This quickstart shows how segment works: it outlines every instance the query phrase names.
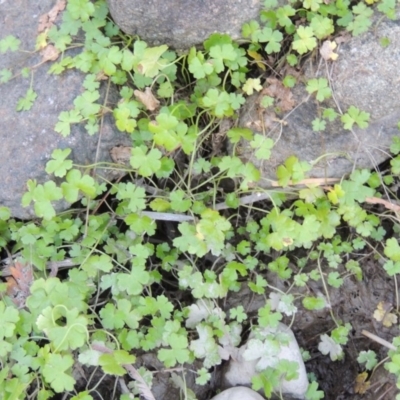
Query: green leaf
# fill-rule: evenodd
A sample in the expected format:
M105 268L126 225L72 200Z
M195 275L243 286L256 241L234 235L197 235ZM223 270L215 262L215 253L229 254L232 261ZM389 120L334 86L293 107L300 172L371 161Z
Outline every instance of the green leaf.
M225 234L231 227L230 223L225 217L220 216L218 212L213 210L208 209L202 213L200 221L196 225L196 236L207 244L207 248L212 254L216 256L220 255L225 246Z
M145 191L142 187L139 187L129 181L128 183L119 183L117 188L115 189L116 193L116 198L119 200L123 200L119 207L122 207L124 213L134 212L133 213L140 211L144 209L146 204L145 200L146 196Z
M85 260L81 266L82 270L86 272L88 277L94 277L98 275L99 271L107 272L111 271L113 267L112 260L109 255L103 254L101 255L92 255Z
M235 319L240 323L241 323L247 319L247 315L244 311L244 309L242 305L240 305L235 308L231 308L229 311L230 317L231 319Z
M34 102L37 97L37 95L35 91L32 90L34 89L29 88L24 98L19 99L17 105L17 111L25 111L30 110Z
M400 372L400 354L395 354L391 357L391 361L384 364L385 369L394 374L398 376Z
M13 52L17 51L21 43L21 41L14 36L12 35L8 35L8 36L1 40L0 41L0 53L4 53L9 50Z
M304 8L309 9L314 12L319 10L320 6L323 2L322 0L303 0L303 2Z
M393 261L396 262L400 261L400 247L396 239L394 238L390 238L386 240L386 244L384 250L384 254L388 257Z
M135 265L137 266L132 266L132 270L130 274L122 273L117 274L117 282L119 290L124 291L129 295L132 296L141 294L144 286L150 282L150 275L148 271L146 271L145 266L141 265Z
M55 149L52 154L53 160L50 160L46 165L46 172L49 174L54 173L54 175L58 177L62 177L66 175L67 171L72 168L72 160L65 160L71 152L71 149L68 148L63 150L59 149Z
M108 76L112 75L116 73L116 65L120 64L122 60L123 54L117 46L112 46L107 52L102 54L99 63L99 65Z
M390 147L390 150L392 154L396 155L400 153L400 137L398 136L394 136L392 139L392 143Z
M335 111L335 110L331 108L328 108L324 110L323 114L323 118L329 120L331 122L333 122L336 118L338 115Z
M277 327L279 322L282 318L282 314L279 312L271 312L271 306L272 305L268 304L258 310L258 321L260 326L263 327Z
M303 305L306 309L311 310L318 310L323 309L326 305L324 298L320 297L305 297L302 302Z
M122 376L127 373L123 365L129 364L133 364L136 360L136 356L130 355L126 350L116 350L112 353L102 354L99 359L99 364L102 368L105 373L118 376Z
M48 382L53 390L57 393L61 393L67 391L72 391L74 387L76 381L72 376L71 368L74 363L73 357L69 354L64 355L60 354L48 354L46 357L46 361L44 366L42 369L42 374L46 382Z
M148 48L144 49L143 55L138 65L138 71L146 77L152 78L156 76L164 66L160 61L160 57L167 51L168 47L167 45L164 45L156 47Z
M54 130L59 133L64 137L69 136L71 131L70 129L70 125L74 123L78 123L82 121L83 117L80 114L78 110L72 110L68 112L66 111L61 112L59 116L59 121L55 126Z
M174 367L177 363L182 364L188 361L190 357L190 353L188 349L188 344L187 337L183 335L172 333L167 339L168 344L171 346L171 349L160 349L157 354L159 360L162 361L167 368Z
M313 28L309 27L299 26L296 34L295 39L292 44L293 48L300 54L304 54L312 50L317 46L317 42L314 36Z
M257 41L262 42L268 42L267 46L265 47L265 51L269 54L276 52L279 52L281 48L281 44L279 43L283 40L283 36L281 32L277 30L274 30L269 27L265 27L260 31L256 32L255 37Z
M190 254L194 254L199 257L203 257L208 251L204 238L197 234L195 226L187 222L183 222L178 225L178 229L182 236L173 239L173 243L180 251L185 252L187 251Z
M148 126L150 132L154 133L154 141L157 145L165 147L166 150L173 151L183 145L185 153L191 152L193 148L195 138L193 134L196 132L192 131L188 132L188 127L184 122L180 121L174 116L166 112L163 112L156 116L156 121L151 121Z
M130 229L138 235L141 235L145 233L150 236L154 235L155 231L156 225L154 220L147 216L141 216L136 213L133 213L126 216L125 221L127 225L129 225Z
M360 2L352 8L353 13L357 16L347 25L347 30L353 33L354 36L357 36L364 32L366 32L372 24L371 16L374 14L372 8L366 6L363 2Z
M210 109L215 116L221 118L225 116L229 116L233 115L233 109L231 105L232 100L229 94L225 91L221 92L217 89L213 88L208 90L201 100L201 103L204 108Z
M236 50L232 44L228 42L228 44L215 45L211 47L209 53L213 60L212 60L215 72L220 73L224 70L224 62L228 61L232 61L236 60L237 56Z
M87 175L82 175L80 171L76 169L73 169L67 172L66 181L61 184L62 191L65 198L68 202L73 203L77 201L79 196L79 191L83 192L87 197L93 198L96 194L96 184L94 180L91 176Z
M95 11L95 7L93 3L88 0L70 0L69 2L68 0L67 10L70 14L72 18L77 20L86 21L93 15Z
M189 57L189 70L193 75L197 79L201 79L206 77L214 72L214 68L212 62L204 59L204 55L200 52L196 52L195 48L193 47L190 52Z
M321 40L328 37L330 35L334 32L334 25L332 19L316 14L318 15L314 15L311 21L310 25L317 39Z
M307 389L307 391L305 395L306 400L319 400L324 398L325 396L323 391L319 391L318 388L318 383L314 381L310 383Z
M36 323L38 328L44 332L52 343L54 347L57 351L61 351L70 349L74 350L82 346L88 338L88 334L87 329L88 321L86 317L82 315L79 315L79 311L76 309L69 310L62 306L57 306L55 307L48 307L44 309L37 319Z
M320 78L318 79L312 79L308 80L306 88L307 92L311 94L316 92L316 96L317 100L321 102L326 99L331 97L332 93L330 88L328 84L328 80L324 78Z
M197 371L198 376L196 378L196 384L199 385L204 385L211 380L211 373L208 372L208 369L203 367Z
M0 70L0 84L8 82L12 77L13 76L11 70L4 68Z
M185 212L189 210L192 205L192 204L191 200L187 198L187 195L183 190L179 189L172 192L171 191L170 198L170 202L172 210L180 212Z
M227 133L227 135L232 143L239 143L242 138L246 140L252 140L253 138L253 133L250 129L246 128L242 128L237 127L230 129Z
M338 288L344 283L343 278L341 278L338 272L334 271L335 272L330 272L328 275L328 284L333 287Z
M318 118L317 118L312 121L312 128L314 132L317 132L324 131L326 127L326 121L322 120Z
M130 163L133 168L138 170L139 174L145 177L151 176L153 174L162 166L160 161L162 154L158 149L152 149L148 152L146 146L140 146L132 149L132 155L130 159Z
M248 285L252 292L262 295L261 294L265 293L265 288L267 287L268 283L262 276L258 275L256 275L256 282L248 282Z
M297 66L298 60L297 56L293 54L288 54L290 55L287 55L286 59L290 66L295 66L296 64Z
M370 115L369 113L362 111L361 111L357 108L353 106L350 106L347 112L343 116L342 114L341 120L344 124L344 128L350 130L351 130L355 122L361 129L368 127L368 123Z
M132 310L132 305L130 301L126 299L121 299L117 301L117 309L114 304L108 303L100 311L100 315L102 322L103 327L106 329L119 329L123 328L125 324L129 326L129 328L134 329L138 328L141 316L137 310Z
M16 308L12 307L6 307L2 300L0 303L0 317L2 322L0 326L0 339L1 339L13 336L16 326L16 324L19 320L19 314Z
M295 86L296 82L296 78L292 75L286 75L282 82L285 87L289 88L293 88Z
M50 201L59 200L62 198L62 192L61 188L56 187L55 183L52 181L45 182L45 185L37 185L36 181L30 180L27 183L28 188L28 192L24 194L21 202L24 207L28 206L33 200L34 204L35 212L38 217L42 217L46 219L50 219L55 216L55 210Z
M342 182L341 188L344 192L344 196L340 199L340 203L349 205L354 204L354 201L357 201L361 203L364 202L367 197L373 197L375 192L373 189L365 185L368 181L371 174L369 171L364 169L365 170L355 170L350 176L350 180L346 180Z
M278 23L283 27L290 28L293 24L292 20L289 18L296 14L296 10L292 7L290 5L286 5L283 7L279 7L276 12L276 16L278 20Z
M362 364L365 363L365 367L367 370L371 370L376 366L377 362L377 356L375 352L371 350L367 350L369 351L361 351L357 359L358 363Z
M86 90L83 94L79 96L74 100L74 104L76 108L82 116L86 118L97 115L101 108L101 104L93 103L101 97L98 91L90 91Z
M270 158L271 154L271 149L272 149L274 145L274 141L270 138L268 138L263 135L259 134L255 134L253 139L250 143L251 148L256 149L254 154L257 159L260 160L267 160Z

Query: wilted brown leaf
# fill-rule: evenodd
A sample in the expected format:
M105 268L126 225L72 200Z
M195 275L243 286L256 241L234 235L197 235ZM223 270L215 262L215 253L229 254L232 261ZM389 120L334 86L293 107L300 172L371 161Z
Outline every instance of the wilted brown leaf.
M131 155L132 157L132 147L122 146L116 146L111 149L110 154L111 157L113 161L114 162L118 164L123 164L121 165L128 164L129 166Z
M153 95L150 87L146 87L144 92L137 90L134 91L134 94L139 101L145 106L147 110L152 111L156 110L159 106L160 103Z
M58 50L52 45L47 45L40 53L42 56L42 62L53 61L57 60L60 54L59 50Z
M290 88L285 87L281 81L276 78L267 78L268 86L261 91L260 96L267 95L274 98L278 100L276 104L280 109L283 112L289 111L293 109L295 105L295 102Z
M7 282L7 295L11 297L12 301L20 308L24 307L26 299L30 294L30 286L32 285L33 281L32 267L28 264L23 264L19 262L15 262L13 266L10 267L11 276L6 278Z
M38 33L44 32L45 30L49 29L53 26L58 14L65 9L66 4L66 0L58 0L52 9L47 13L40 16L39 20Z

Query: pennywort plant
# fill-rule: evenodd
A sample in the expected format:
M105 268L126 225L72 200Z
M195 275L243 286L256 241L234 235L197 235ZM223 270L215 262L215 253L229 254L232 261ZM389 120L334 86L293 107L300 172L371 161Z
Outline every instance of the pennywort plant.
M382 196L382 186L390 186L399 170L399 139L393 141L390 171L383 177L377 172L358 170L329 187L303 184L312 165L292 156L276 169L277 190L266 190L256 186L262 174L253 164L240 158L240 143L246 140L259 160L269 159L274 145L272 140L234 123L247 96L262 89L262 76L268 72L266 57L276 66L300 66L302 58L342 28L357 36L371 27L372 8L367 3L304 1L297 7L291 4L279 6L272 0L266 0L259 22L251 21L243 26L243 41L236 42L226 35L215 34L206 40L201 50L194 48L181 55L163 45L152 47L140 39L124 35L108 17L106 1L69 0L60 24L38 35L37 49L52 45L61 54L49 70L54 75L71 68L84 72L83 92L74 100L71 110L61 112L54 131L68 137L72 124L84 124L88 135L98 134L104 114L111 113L117 128L131 138L132 144L126 164L75 165L70 158L71 149L55 149L45 167L50 179L45 182L29 181L21 204L33 207L37 218L26 222L13 220L5 207L0 209L0 246L16 259L1 287L0 371L0 393L4 399L50 398L57 393L68 392L71 399L94 399L95 383L82 388L73 372L77 364L117 378L128 373L133 379L120 399L150 391L154 376L145 368L132 367L145 352L153 353L166 369L191 366L199 385L209 384L213 370L236 352L245 331L278 326L278 321L292 322L300 308L311 311L329 308L336 328L320 336L319 351L333 360L343 360L352 322L340 320L330 303L330 291L341 287L347 277L363 280L363 272L356 254L375 242L375 250L389 276L396 277L400 266L399 246L396 238L386 238L381 216L365 204ZM274 338L257 338L247 355L248 359L260 358L260 374L253 379L253 387L271 397L282 379L296 379L298 366L281 359L272 367L262 368L264 355L260 349L274 349L276 354L284 343ZM311 126L316 131L323 131L326 125L339 117L345 129L368 126L369 115L353 106L343 113L327 108ZM244 288L263 299L264 305L256 311L247 305L225 306L227 300ZM306 91L320 103L333 95L328 79L318 78L307 81ZM122 170L128 178L110 183L92 176L89 171L99 167ZM103 102L101 82L117 86L121 100L113 108ZM226 121L230 121L225 133L234 150L224 153L216 140ZM0 52L17 51L20 45L15 37L0 39ZM395 5L386 0L378 2L377 9L392 19ZM316 381L311 381L306 397L310 400L323 398ZM385 368L399 377L398 354L395 350ZM17 108L27 111L36 97L32 87ZM313 280L324 287L320 296L305 290ZM75 206L57 215L55 205L59 200ZM0 70L0 83L14 78L11 69ZM265 96L262 101L264 108L276 106L274 96ZM282 82L287 89L297 84L294 76L286 76ZM359 361L371 367L371 356L361 351ZM288 282L286 292L272 284L276 280ZM70 56L69 48L80 46L80 53ZM396 215L387 218L398 228ZM339 229L344 226L352 233L346 236ZM231 182L232 189L224 193L223 186ZM329 60L335 59L331 42ZM194 367L194 360L201 360L201 368ZM182 392L188 390L180 380Z

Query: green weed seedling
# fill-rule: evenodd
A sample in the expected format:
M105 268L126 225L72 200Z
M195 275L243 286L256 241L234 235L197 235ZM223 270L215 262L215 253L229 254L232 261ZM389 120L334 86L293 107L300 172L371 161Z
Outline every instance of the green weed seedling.
M207 39L201 49L192 48L186 53L178 54L164 45L152 47L137 37L125 36L109 18L105 0L68 0L61 24L38 36L38 49L51 43L61 54L49 73L62 74L67 68L85 72L84 90L74 101L71 110L61 112L54 131L68 137L72 124L83 124L89 135L98 134L104 113L112 114L116 127L133 140L130 158L124 169L128 177L115 183L95 180L89 172L98 166L78 166L69 158L71 149L56 149L45 167L50 179L42 184L30 179L21 204L33 207L37 218L23 222L14 220L6 208L0 208L0 247L18 259L5 282L1 283L0 374L0 398L49 400L59 392L74 400L96 399L106 376L115 378L114 398L125 400L142 395L149 399L157 374L134 364L143 353L153 353L168 371L185 399L196 398L181 376L181 367L195 372L197 385L209 385L213 371L242 342L242 333L258 327L273 327L280 321L295 324L299 309L314 312L328 308L335 328L320 335L318 350L332 360L343 360L353 321L341 321L331 304L330 293L343 285L350 276L362 282L363 270L357 257L365 249L369 248L395 283L400 269L399 241L385 233L389 224L397 233L399 224L396 213L380 213L366 204L367 199L381 197L400 170L400 141L396 137L391 148L393 156L388 174L358 169L329 188L316 185L294 186L305 181L312 165L292 156L277 168L278 189L267 190L257 187L261 174L253 164L238 157L240 141L247 141L259 160L267 160L273 153L273 140L234 124L246 97L261 90L264 77L272 73L265 57L277 67L300 67L303 59L342 29L356 36L372 28L372 1L363 2L306 0L278 8L275 0L265 0L260 22L252 21L243 26L243 39L239 44L226 35L216 34ZM278 392L280 379L295 379L299 365L278 359L274 368L267 368L251 380L255 390L262 390L267 398ZM328 123L340 119L345 129L368 126L369 114L352 106L348 110L324 109L309 126L316 132L323 131ZM253 312L244 305L223 308L240 289L247 287L252 295L263 297L263 306ZM319 104L334 94L329 80L318 78L307 81L306 90ZM100 103L100 76L119 87L120 101L115 106ZM399 337L395 337L385 367L400 382ZM226 119L232 122L226 133L233 147L233 153L224 153L212 144ZM33 83L16 108L27 113L37 98ZM357 360L371 370L378 362L376 354L362 349ZM0 53L19 50L19 39L9 37L0 39ZM390 0L377 1L376 9L394 19L396 3ZM324 398L314 376L305 395L308 400ZM81 385L75 372L79 368L100 376ZM57 215L53 203L62 199L75 207ZM6 69L0 70L0 84L18 78ZM307 291L309 283L320 282L324 291L317 295ZM289 75L284 78L284 86L291 89L297 80ZM275 98L264 96L262 107L272 106ZM223 182L234 182L229 194L222 191ZM128 384L120 387L117 378L128 374ZM67 50L80 45L81 53L69 56ZM330 60L335 60L334 46L330 40ZM159 229L166 219L169 235ZM104 167L120 169L115 163ZM20 73L29 78L29 69ZM275 281L288 283L277 287Z

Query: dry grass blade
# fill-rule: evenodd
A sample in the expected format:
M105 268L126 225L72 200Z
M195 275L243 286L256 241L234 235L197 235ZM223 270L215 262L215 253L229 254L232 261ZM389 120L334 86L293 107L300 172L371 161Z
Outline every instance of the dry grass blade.
M136 385L139 390L141 395L147 400L155 400L155 398L149 387L142 377L138 372L132 365L128 364L122 366L127 370L127 371L130 376L136 381Z

